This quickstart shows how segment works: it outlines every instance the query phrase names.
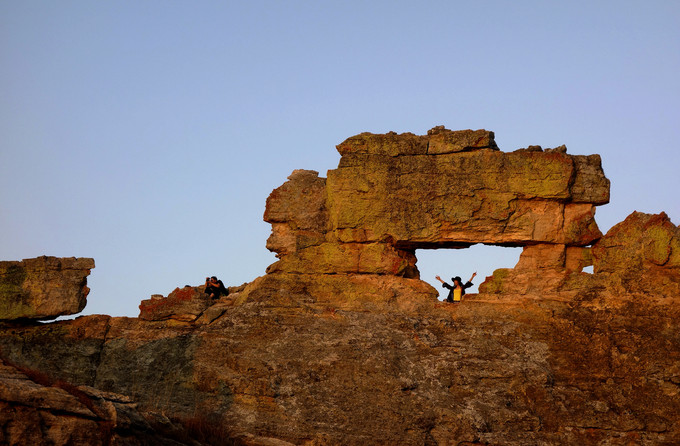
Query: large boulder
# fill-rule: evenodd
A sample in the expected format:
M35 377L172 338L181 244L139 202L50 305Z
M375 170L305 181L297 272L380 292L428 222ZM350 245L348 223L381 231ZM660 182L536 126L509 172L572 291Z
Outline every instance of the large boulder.
M87 286L87 278L91 269L95 267L94 260L90 258L62 258L44 256L20 261L0 261L0 320L19 320L23 319L44 320L54 319L58 316L76 314L83 310L89 290Z
M633 212L622 222L612 227L602 239L592 247L594 271L619 287L622 292L633 293L647 293L666 296L680 296L680 228L672 223L666 213L654 214L647 214L639 212Z

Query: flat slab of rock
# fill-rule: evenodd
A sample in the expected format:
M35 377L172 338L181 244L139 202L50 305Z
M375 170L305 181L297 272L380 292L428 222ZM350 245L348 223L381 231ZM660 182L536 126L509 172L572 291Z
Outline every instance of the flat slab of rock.
M18 261L0 261L0 320L20 320L24 319L41 320L53 319L59 316L76 314L83 310L89 290L87 286L87 277L95 266L93 258L62 258L43 256L37 258Z

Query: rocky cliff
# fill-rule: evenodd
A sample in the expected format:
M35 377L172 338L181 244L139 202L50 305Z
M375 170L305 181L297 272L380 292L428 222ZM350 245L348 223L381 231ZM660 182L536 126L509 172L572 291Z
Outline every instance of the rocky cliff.
M426 135L360 134L340 144L341 163L324 178L311 171L297 171L267 199L265 218L273 227L267 246L280 257L267 274L213 302L197 287L178 288L170 296L143 301L139 319L90 316L47 324L6 321L0 331L0 347L5 363L97 392L110 392L131 398L144 421L159 412L178 417L190 415L226 432L215 444L442 444L680 444L680 230L664 215L633 214L602 236L594 220L594 207L608 202L609 186L597 156L569 156L564 147L544 150L535 146L509 153L498 150L491 132L433 129ZM463 248L478 243L525 247L516 268L498 270L460 304L437 302L435 289L418 279L415 248ZM8 390L0 398L13 415L1 419L0 442L22 444L21 422L46 433L44 418L23 416L22 401ZM0 389L16 389L16 383L3 379ZM108 418L89 418L101 426ZM593 264L593 275L581 270Z

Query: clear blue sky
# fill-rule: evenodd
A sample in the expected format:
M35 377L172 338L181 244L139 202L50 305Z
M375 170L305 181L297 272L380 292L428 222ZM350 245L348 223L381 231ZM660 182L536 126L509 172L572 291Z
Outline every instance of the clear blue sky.
M323 176L340 161L334 146L360 131L422 133L439 124L451 129L482 128L494 131L501 150L508 151L534 144L550 147L566 144L570 154L602 154L604 170L612 182L611 204L598 208L597 219L603 232L635 210L652 213L667 212L675 224L680 223L680 178L678 174L680 129L680 2L672 1L336 1L52 1L0 1L0 260L15 260L43 255L93 257L97 265L89 279L91 293L84 313L137 316L139 302L153 294L167 294L177 286L201 284L206 275L218 275L230 285L251 281L276 259L264 247L271 228L262 219L266 197L296 168L317 170ZM423 278L434 285L434 274L468 276L476 269L482 279L498 267L513 267L519 250L496 248L418 253Z

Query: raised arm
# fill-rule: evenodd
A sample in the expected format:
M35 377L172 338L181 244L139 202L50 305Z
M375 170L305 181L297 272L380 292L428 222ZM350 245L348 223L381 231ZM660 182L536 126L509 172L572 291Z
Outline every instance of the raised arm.
M436 277L435 275L436 280L441 281L439 282L444 283L444 281L440 278L441 277L437 275Z
M474 272L468 282L472 282L472 281L477 274L477 272Z

